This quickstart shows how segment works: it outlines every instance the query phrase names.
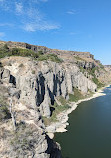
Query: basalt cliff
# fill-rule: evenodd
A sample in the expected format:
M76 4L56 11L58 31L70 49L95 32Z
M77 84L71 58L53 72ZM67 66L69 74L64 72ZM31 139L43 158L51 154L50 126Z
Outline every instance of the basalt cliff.
M101 87L111 82L111 71L107 67L102 65L99 61L94 59L94 56L87 52L64 51L55 49L50 49L46 47L40 46L31 45L26 43L18 42L8 42L0 41L0 130L0 158L5 158L61 158L60 145L48 136L48 127L54 122L59 122L57 117L61 112L65 111L70 108L72 100L74 102L82 98L88 97L98 90Z

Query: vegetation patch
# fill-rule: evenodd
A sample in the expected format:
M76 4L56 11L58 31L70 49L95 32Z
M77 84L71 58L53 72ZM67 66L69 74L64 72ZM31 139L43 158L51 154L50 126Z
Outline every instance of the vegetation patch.
M86 60L78 56L74 56L75 59L78 60L82 61L86 61Z
M11 118L11 114L10 113L7 105L0 105L0 121L7 119L10 119Z
M54 62L61 63L62 61L62 59L58 58L58 56L54 54L43 54L45 55L40 55L38 58L39 61L42 61L47 60L45 61L49 60Z
M63 105L67 105L68 102L67 101L63 96L60 96L57 98L61 104L61 105L65 106ZM56 105L55 104L55 106L56 106Z
M86 69L85 69L81 66L79 67L81 72L83 73L87 72Z
M79 89L75 88L74 89L74 94L69 94L69 101L72 102L76 102L81 99L84 99L86 97L82 95Z
M88 98L92 96L93 96L94 93L89 90L88 89L88 93L85 95L82 94L81 91L76 88L74 88L74 94L69 94L69 101L72 102L76 102L82 99Z
M99 67L96 66L96 67L92 68L92 69L85 69L81 65L80 70L84 74L85 72L88 72L88 74L92 76L92 81L97 85L98 88L100 88L104 86L105 85L98 80L98 78L96 77L95 72L97 71L99 73ZM103 66L100 66L103 67ZM102 64L101 64L102 65Z
M51 104L50 106L51 108L55 108L54 109L50 118L49 118L42 116L43 122L44 120L45 125L49 125L53 122L57 122L58 120L57 119L57 115L64 111L69 109L71 107L67 104L69 103L61 96L59 98L59 102L61 102L61 105L58 105L55 101L53 107Z
M89 74L92 75L92 81L96 84L98 88L100 88L104 86L104 84L99 81L95 74L95 71L99 72L99 67L94 67L93 69L89 70L88 71Z
M97 86L97 88L100 88L104 86L103 82L102 84L95 76L92 78L92 80Z
M0 58L3 58L7 56L17 56L28 57L32 57L32 58L37 60L40 61L48 60L59 63L62 62L62 59L58 58L58 56L54 54L45 54L41 51L39 51L36 53L33 51L28 49L16 48L9 49L6 43L4 46L0 48Z
M99 67L95 67L91 69L89 69L87 70L90 75L95 76L95 73L96 71L99 72Z

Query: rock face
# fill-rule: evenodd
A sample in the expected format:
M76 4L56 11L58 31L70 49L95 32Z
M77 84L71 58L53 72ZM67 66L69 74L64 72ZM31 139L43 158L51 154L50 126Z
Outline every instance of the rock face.
M97 87L97 85L95 84L90 80L85 77L82 72L80 72L79 68L77 66L71 65L67 67L66 68L66 73L67 83L68 89L68 93L73 93L73 89L75 88L79 88L78 89L82 91L80 92L87 93L89 89L90 90L92 90L90 91L95 92Z
M54 103L54 98L60 96L64 97L67 101L69 97L69 93L73 93L74 89L74 88L78 88L82 93L86 94L89 90L93 92L95 92L97 87L97 85L95 84L90 80L86 78L76 65L68 65L55 63L50 61L46 63L47 62L37 62L27 61L27 65L24 65L24 74L21 74L20 69L22 68L16 67L16 71L15 74L11 68L11 67L15 67L13 65L18 65L18 61L17 59L15 63L13 59L12 66L8 66L5 68L9 69L12 77L13 75L13 81L11 78L11 82L15 83L16 81L16 89L18 89L20 93L20 98L19 100L26 103L31 105L32 107L36 106L39 108L41 115L46 117L50 117L51 112L50 111L50 105ZM34 69L35 74L31 74L33 69ZM33 64L32 65L32 66L29 65Z
M35 98L33 102L33 97L36 98L36 87L31 85L33 85L29 78L26 78L26 80L24 80L24 85L26 82L26 86L22 87L21 82L17 80L20 76L17 78L12 75L10 70L1 67L0 72L0 77L1 75L0 82L0 91L2 88L2 92L4 99L7 99L7 105L9 100L13 101L12 102L12 106L6 108L5 104L0 105L0 126L1 130L0 135L0 157L6 158L4 157L15 158L17 157L20 158L61 158L60 148L61 147L48 137L45 131L45 127L42 121L41 116L39 110L36 105L36 100ZM16 129L15 131L13 128L11 114L9 110L7 110L11 108L12 109L12 113L15 115ZM32 96L32 100L28 99L26 100L26 95L28 96L27 97ZM45 111L45 109L43 106L43 111ZM21 89L20 87L18 88L19 85L21 85ZM22 91L26 91L23 94ZM28 94L30 91L30 95ZM45 104L42 105L45 106ZM0 96L1 98L1 93ZM34 96L32 95L35 94ZM50 109L49 112L50 114Z

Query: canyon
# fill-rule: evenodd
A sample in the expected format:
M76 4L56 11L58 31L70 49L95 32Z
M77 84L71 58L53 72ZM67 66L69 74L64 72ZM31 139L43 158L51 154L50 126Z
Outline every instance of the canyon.
M60 145L51 138L49 134L50 132L54 133L58 130L51 128L51 125L56 123L60 121L57 116L64 112L64 113L71 108L73 102L77 102L78 100L90 97L100 89L111 82L111 71L110 66L106 66L102 65L100 61L94 59L94 56L88 52L65 51L65 50L52 49L42 46L31 45L26 43L18 42L10 42L0 41L0 52L4 52L8 55L1 57L0 62L0 126L1 130L0 137L0 157L7 158L5 157L12 158L61 158L61 149ZM31 54L36 54L36 58L34 55Z

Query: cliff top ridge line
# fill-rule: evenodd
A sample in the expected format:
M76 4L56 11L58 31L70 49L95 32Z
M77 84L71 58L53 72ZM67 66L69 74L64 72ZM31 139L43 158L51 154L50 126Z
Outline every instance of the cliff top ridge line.
M70 55L82 57L94 59L94 57L91 53L90 55L90 52L86 52L72 51L63 50L55 49L51 49L44 46L42 46L34 45L22 42L5 41L0 41L0 46L4 44L7 44L9 48L13 48L17 47L18 48L29 49L35 52L42 51L43 53L47 53L51 54L54 53L52 54L63 55L67 55L71 54Z

